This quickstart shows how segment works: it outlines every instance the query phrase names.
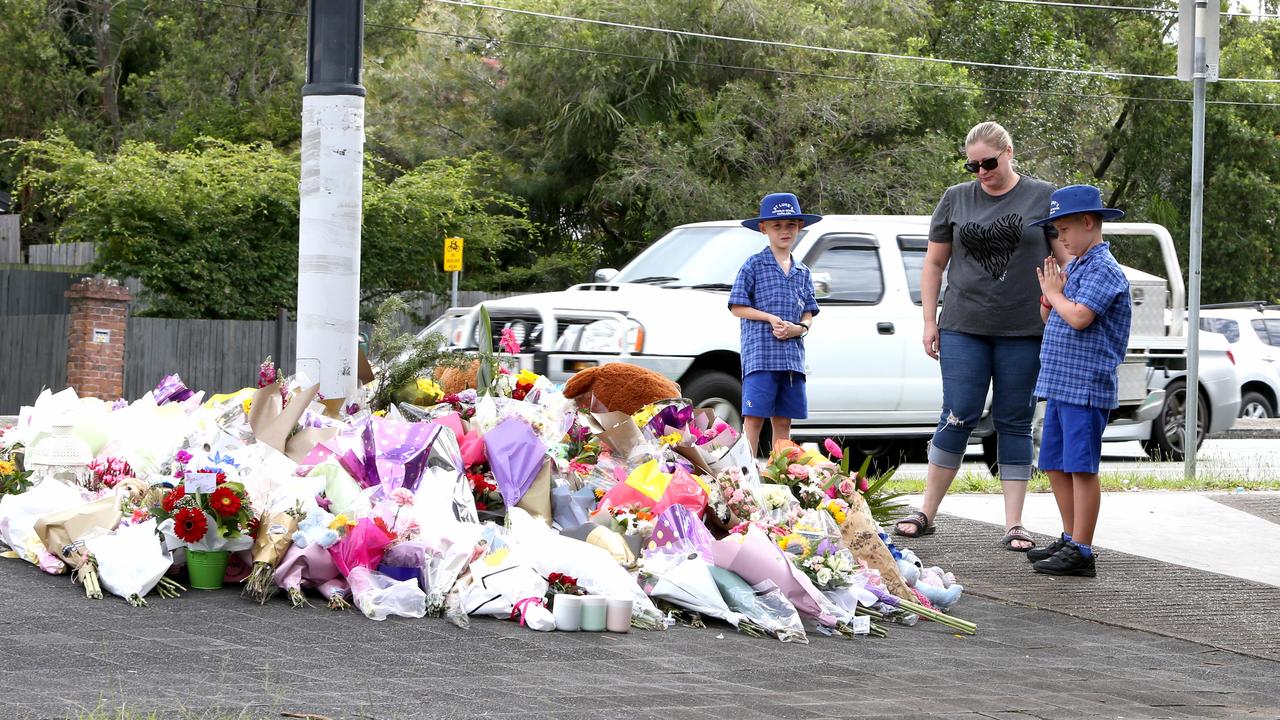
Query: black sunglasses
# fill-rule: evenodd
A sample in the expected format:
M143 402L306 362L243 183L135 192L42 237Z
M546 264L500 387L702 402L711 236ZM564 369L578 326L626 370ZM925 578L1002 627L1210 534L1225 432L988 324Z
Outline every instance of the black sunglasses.
M999 155L979 161L968 161L963 164L964 170L970 173L976 173L981 169L989 171L996 169L999 163L998 161Z

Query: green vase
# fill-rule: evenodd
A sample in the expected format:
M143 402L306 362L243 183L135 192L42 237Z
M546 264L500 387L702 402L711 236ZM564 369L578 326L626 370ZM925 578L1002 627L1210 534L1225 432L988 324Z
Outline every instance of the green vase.
M186 555L190 586L195 589L212 590L221 589L228 564L229 551L224 550L216 551L200 551L187 548Z

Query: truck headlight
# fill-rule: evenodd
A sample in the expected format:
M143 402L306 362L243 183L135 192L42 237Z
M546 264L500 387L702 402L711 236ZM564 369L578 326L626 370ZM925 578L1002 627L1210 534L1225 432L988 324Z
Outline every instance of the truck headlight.
M644 342L644 329L639 323L629 319L624 327L614 320L599 320L583 326L577 348L580 352L594 352L619 353L623 351L624 345L631 353L642 353Z

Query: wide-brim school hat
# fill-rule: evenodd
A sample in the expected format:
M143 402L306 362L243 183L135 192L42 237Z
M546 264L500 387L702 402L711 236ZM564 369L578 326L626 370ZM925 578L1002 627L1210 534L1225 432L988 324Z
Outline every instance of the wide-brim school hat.
M1031 226L1042 225L1066 216L1085 213L1099 214L1106 222L1124 217L1124 211L1103 206L1100 190L1096 187L1089 185L1074 185L1057 189L1051 196L1048 216L1030 223Z
M742 225L753 230L759 230L760 222L768 220L793 219L801 220L807 226L823 220L821 215L802 213L800 204L795 195L790 193L770 193L763 198L760 205L760 216L755 218L742 221Z

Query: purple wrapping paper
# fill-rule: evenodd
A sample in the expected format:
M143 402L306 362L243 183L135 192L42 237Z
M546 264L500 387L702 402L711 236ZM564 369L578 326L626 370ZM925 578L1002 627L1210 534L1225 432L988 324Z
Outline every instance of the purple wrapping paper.
M195 395L181 380L179 375L175 373L164 377L152 392L156 404L161 405L171 402L182 402Z
M650 544L650 548L660 548L683 541L689 544L711 563L715 557L715 540L706 527L686 506L677 504L667 508L656 517Z
M407 541L394 544L387 548L383 557L382 566L414 569L420 585L424 591L428 590L426 569L429 559L429 550L426 543L415 541ZM380 566L380 569L384 574L393 575ZM402 580L407 578L401 577L395 578Z
M673 431L680 431L687 427L693 418L694 409L692 405L667 405L660 410L650 421L647 426L656 436L661 436Z
M320 588L325 597L330 597L334 591L346 589L346 582L339 576L339 572L328 550L315 543L311 543L305 549L293 544L280 561L272 577L277 586L286 590L301 588L305 585Z
M387 496L394 490L402 487L416 493L429 461L431 449L443 427L433 422L408 423L375 416L371 416L317 445L301 464L310 468L331 456L336 457L343 468L363 488L381 486L381 494L374 497Z
M547 447L536 435L531 427L519 419L509 418L484 435L490 466L507 509L515 507L524 496L541 469Z

